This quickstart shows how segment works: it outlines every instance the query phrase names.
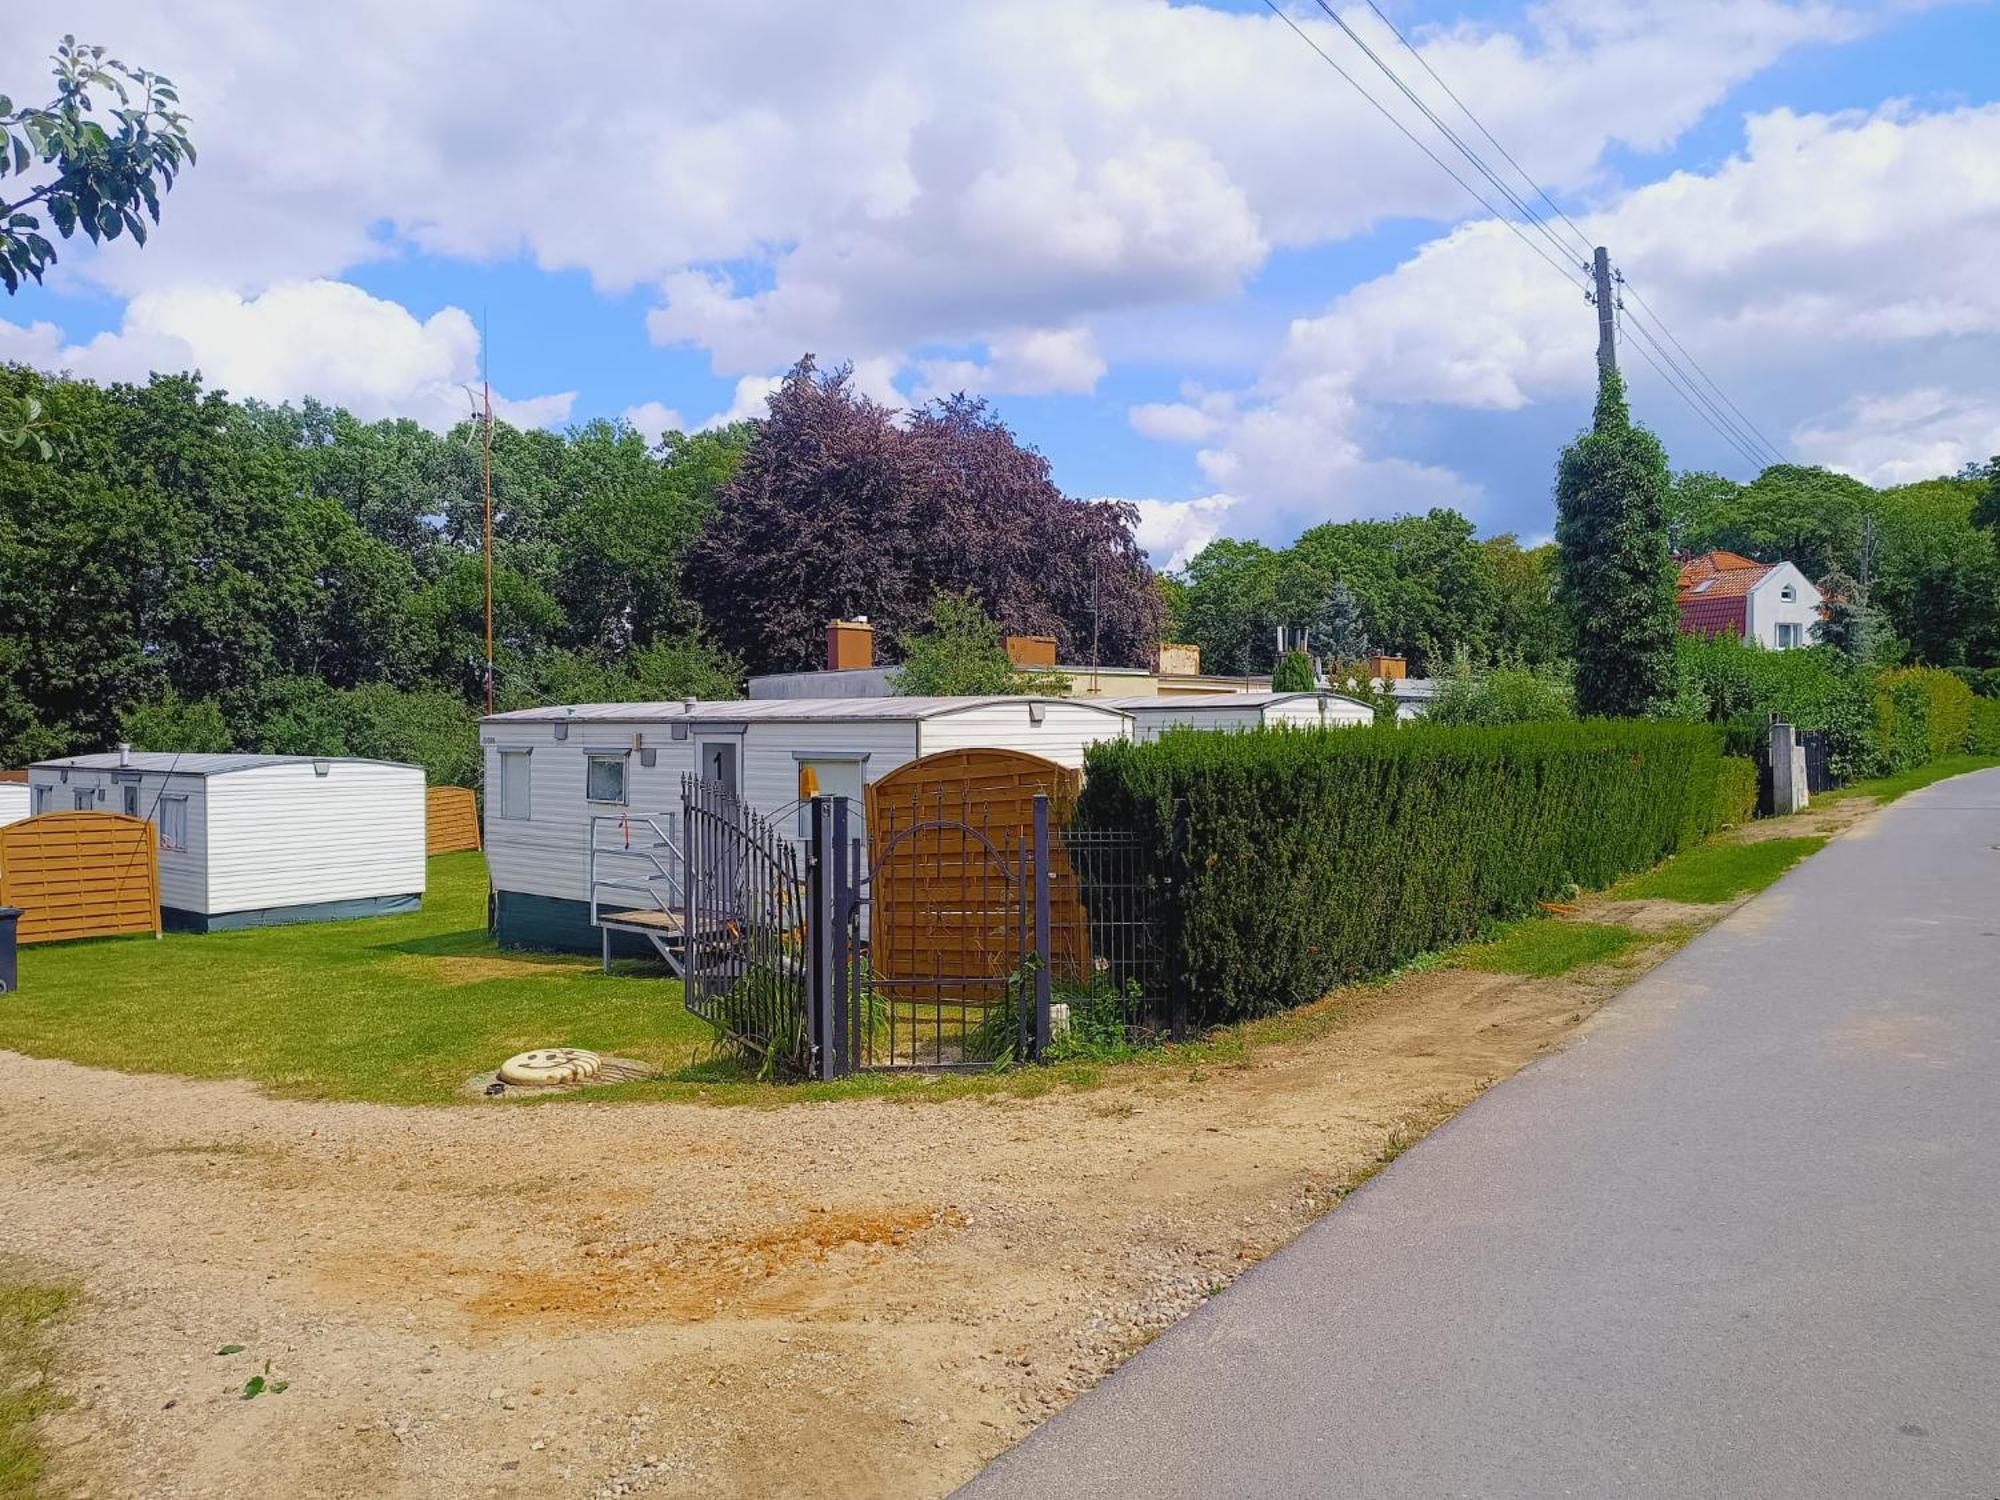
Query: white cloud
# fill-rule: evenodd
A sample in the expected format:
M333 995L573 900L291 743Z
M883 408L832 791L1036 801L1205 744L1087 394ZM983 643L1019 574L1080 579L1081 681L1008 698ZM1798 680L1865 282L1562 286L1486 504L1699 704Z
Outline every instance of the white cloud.
M1859 396L1832 415L1796 428L1790 436L1805 459L1847 472L1871 484L1889 486L1953 473L1968 462L1983 462L2000 451L2000 391L1991 387L1974 395L1928 386L1897 394Z
M925 361L921 366L921 379L915 397L919 401L963 391L978 395L1090 393L1108 368L1088 328L1013 331L991 339L987 361Z
M1464 198L1271 15L1154 0L991 0L975 7L900 0L815 8L758 0L664 10L639 0L410 5L401 0L259 9L213 0L162 7L110 0L94 9L93 30L174 77L193 114L202 157L168 199L166 221L149 245L68 254L63 272L128 294L186 284L222 285L246 296L404 251L584 270L606 289L658 286L653 337L705 348L722 376L764 374L811 348L829 358L897 362L924 346L985 346L977 379L1023 389L1090 390L1098 358L1082 343L1093 320L1235 297L1276 248L1326 243L1394 218L1458 219ZM1673 140L1739 83L1798 45L1852 35L1860 22L1830 0L1545 0L1509 26L1467 22L1423 33L1425 51L1520 156L1559 189L1599 190L1608 146L1653 150ZM19 0L0 13L0 55L31 57L73 21L74 0ZM1323 17L1300 22L1331 49L1344 46ZM1032 338L1079 341L1068 351L1009 348Z
M1748 120L1745 150L1710 173L1681 172L1634 191L1580 225L1629 272L1622 360L1640 417L1712 449L1721 441L1695 422L1646 361L1649 304L1766 435L1792 431L1799 455L1879 479L1938 473L1991 450L2000 395L2000 282L1987 273L2000 222L2000 105L1921 114L1894 105L1874 113L1803 116L1780 110ZM1162 440L1204 442L1197 461L1206 480L1243 501L1235 523L1275 536L1314 516L1479 501L1448 473L1381 457L1390 416L1441 409L1508 411L1558 401L1583 421L1595 379L1593 310L1506 227L1489 221L1465 225L1429 243L1393 271L1344 292L1323 315L1296 320L1259 381L1230 409L1213 400L1134 409L1133 426ZM1939 395L1938 373L1948 368L1956 398ZM1879 393L1851 403L1857 385Z
M1219 534L1228 514L1238 504L1234 497L1224 494L1215 494L1185 501L1139 499L1131 501L1140 514L1135 538L1157 567L1167 571L1181 568Z
M451 306L422 321L396 302L378 299L347 283L320 280L277 285L249 299L219 287L182 287L141 293L129 301L121 327L79 344L64 344L60 331L48 322L25 327L0 320L0 356L101 380L144 380L149 372L199 369L212 387L276 403L311 395L348 408L363 419L408 415L441 430L466 417L477 397L480 337L469 315ZM549 425L566 420L576 393L569 392L512 400L495 395L495 414L523 425Z
M729 406L701 423L698 430L707 431L740 421L764 418L767 414L767 398L782 385L782 376L745 376L737 381L733 398Z
M656 400L625 408L621 414L622 419L645 437L649 444L657 445L667 432L685 431L685 424L679 412Z
M1208 440L1224 429L1236 410L1237 397L1229 392L1204 392L1192 385L1184 390L1182 402L1136 404L1128 410L1129 424L1140 434L1163 442L1193 444Z

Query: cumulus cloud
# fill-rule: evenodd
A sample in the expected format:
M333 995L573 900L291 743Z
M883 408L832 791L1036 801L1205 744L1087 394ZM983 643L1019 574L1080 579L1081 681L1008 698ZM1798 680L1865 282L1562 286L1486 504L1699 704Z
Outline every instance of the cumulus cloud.
M686 426L679 412L655 399L623 409L620 415L623 420L646 438L649 444L657 445L666 433L684 431Z
M1135 538L1156 566L1164 570L1179 570L1221 532L1229 512L1238 504L1233 496L1215 494L1188 500L1174 501L1146 498L1131 501L1140 514Z
M1790 432L1798 455L1879 480L1937 473L1992 450L2000 388L2000 283L1986 273L2000 218L2000 105L1921 114L1899 105L1864 113L1805 115L1779 110L1748 120L1745 149L1710 173L1676 172L1579 221L1591 241L1610 245L1633 281L1625 296L1623 360L1640 416L1711 451L1721 442L1686 411L1646 361L1653 308L1767 435ZM1400 411L1506 411L1559 402L1583 419L1594 383L1594 316L1579 294L1503 225L1483 220L1434 239L1391 272L1347 290L1322 315L1296 320L1259 381L1234 399L1135 407L1132 425L1160 440L1203 443L1196 460L1207 481L1242 500L1234 523L1277 536L1318 512L1334 516L1455 502L1477 514L1482 500L1449 472L1385 455L1387 418ZM1937 379L1947 368L1958 395L1946 398ZM1851 401L1856 384L1877 392Z
M217 287L178 287L141 293L128 302L121 328L69 345L53 324L16 325L0 319L0 356L95 379L143 381L151 371L201 370L209 384L237 395L277 402L313 395L346 407L364 419L406 415L443 430L471 412L479 378L479 334L468 314L451 306L421 322L405 308L342 282L320 280L277 285L251 298ZM523 425L550 425L568 418L574 391L522 399L495 396L495 415Z
M978 395L1090 393L1108 368L1089 329L1073 329L1012 331L992 339L986 361L955 360L922 362L915 399L921 401L962 391Z

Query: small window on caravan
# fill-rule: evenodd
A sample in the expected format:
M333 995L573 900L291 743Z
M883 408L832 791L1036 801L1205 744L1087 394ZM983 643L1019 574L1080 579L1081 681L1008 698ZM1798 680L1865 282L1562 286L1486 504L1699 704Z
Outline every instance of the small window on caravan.
M865 756L800 757L798 767L801 796L797 816L798 836L803 839L810 836L811 803L804 794L810 786L818 795L845 798L849 804L849 824L852 836L860 836L863 801L863 775Z
M188 846L188 796L171 794L159 798L159 845L163 851L185 851Z
M502 819L526 821L532 817L532 750L504 750L499 753L500 789L498 814Z
M592 754L587 757L586 776L586 799L591 802L624 804L626 800L626 756L622 753L610 754Z
M52 799L52 788L42 785L33 788L33 812L38 815L50 811Z
M87 787L72 788L72 798L74 810L90 810L94 808L96 799L96 789Z
M128 816L138 816L140 808L140 786L133 784L127 784L122 787L123 812Z

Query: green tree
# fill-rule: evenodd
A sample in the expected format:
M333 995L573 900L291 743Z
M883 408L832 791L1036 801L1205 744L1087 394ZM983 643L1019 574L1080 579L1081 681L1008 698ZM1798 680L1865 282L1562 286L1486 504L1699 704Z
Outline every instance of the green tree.
M898 639L902 660L895 677L896 693L909 696L970 696L1018 694L1036 690L1035 679L1013 667L1001 628L969 594L939 593L933 600L926 626Z
M108 57L104 47L82 44L66 34L54 52L54 97L44 106L19 106L0 93L0 177L22 179L0 187L0 286L14 294L27 276L39 283L57 253L42 232L42 215L67 240L80 228L93 243L129 234L142 246L147 238L146 219L159 223L159 200L196 156L175 91L168 78ZM112 127L98 119L100 104Z
M240 748L219 702L212 697L187 702L170 687L157 698L131 707L120 717L119 738L139 750L185 753L224 753Z
M1883 644L1883 632L1879 616L1870 603L1866 591L1859 582L1837 569L1820 582L1823 597L1822 616L1811 628L1813 643L1833 647L1851 661L1866 664L1874 661Z
M1569 620L1557 596L1559 553L1554 543L1523 550L1514 534L1505 533L1482 542L1492 582L1493 618L1489 634L1493 659L1532 666L1567 661L1574 649Z
M1275 692L1310 692L1317 681L1312 659L1305 650L1295 649L1286 652L1275 664L1271 680L1271 689Z
M1592 427L1564 450L1558 468L1557 494L1561 592L1577 638L1577 705L1583 714L1634 718L1663 711L1676 696L1675 648L1678 631L1673 565L1666 534L1667 460L1662 446L1650 432L1631 423L1622 379L1608 370L1601 381Z

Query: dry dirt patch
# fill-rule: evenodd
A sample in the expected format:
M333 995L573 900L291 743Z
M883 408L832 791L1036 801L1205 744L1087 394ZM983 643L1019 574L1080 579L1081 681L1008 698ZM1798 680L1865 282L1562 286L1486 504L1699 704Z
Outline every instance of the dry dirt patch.
M245 1085L117 1075L0 1052L0 1248L85 1289L64 1339L76 1404L48 1422L58 1495L428 1497L507 1495L941 1495L1480 1091L1562 1041L1631 976L1673 948L1665 935L1609 965L1545 981L1446 969L1340 994L1273 1027L1238 1060L1110 1070L1098 1090L912 1103L876 1098L753 1111L670 1104L424 1109L276 1101ZM230 1394L267 1361L289 1387L249 1402Z

